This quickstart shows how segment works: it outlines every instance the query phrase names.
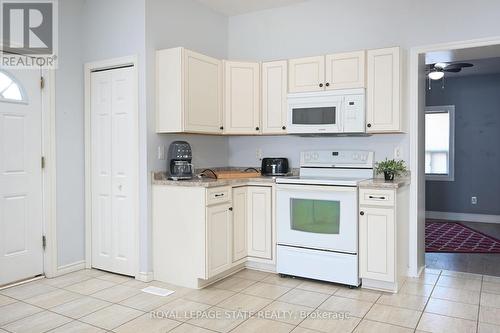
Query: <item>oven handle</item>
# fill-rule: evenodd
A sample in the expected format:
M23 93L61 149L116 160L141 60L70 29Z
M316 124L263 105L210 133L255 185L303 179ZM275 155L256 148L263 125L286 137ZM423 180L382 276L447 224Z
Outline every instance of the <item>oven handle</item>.
M299 192L305 192L303 191L316 192L320 191L331 192L333 191L338 192L357 192L358 187L344 186L331 186L317 185L295 184L276 184L276 191Z

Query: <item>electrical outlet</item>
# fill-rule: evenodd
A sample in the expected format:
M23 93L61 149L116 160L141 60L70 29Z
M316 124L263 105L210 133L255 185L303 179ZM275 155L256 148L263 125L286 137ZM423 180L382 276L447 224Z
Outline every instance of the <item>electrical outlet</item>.
M398 146L394 149L394 158L396 159L400 159L401 157L401 148L402 147Z
M161 145L157 147L157 156L158 160L165 160L165 147Z
M263 153L261 148L257 148L256 151L256 157L258 160L262 160L262 157Z
M476 196L472 196L471 199L471 203L472 205L476 205L477 203L477 197Z

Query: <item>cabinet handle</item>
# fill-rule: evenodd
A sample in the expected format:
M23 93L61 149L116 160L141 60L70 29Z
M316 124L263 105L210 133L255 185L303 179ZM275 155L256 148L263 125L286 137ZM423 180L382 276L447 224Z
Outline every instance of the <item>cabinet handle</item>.
M229 207L229 211L233 211L233 207Z
M369 123L367 125L368 128L371 128L372 125Z
M258 131L259 129L259 127L256 127L255 130Z
M223 130L225 128L222 126L220 126L220 130Z
M327 82L325 85L326 85L326 87L330 86L330 83Z
M321 83L320 82L319 87L323 87L323 83Z
M282 126L282 130L286 130L286 126Z
M387 198L384 196L371 196L370 194L369 198L372 199L377 199L384 200Z
M222 193L220 194L215 194L215 197L222 197L225 195Z
M362 211L360 211L360 215L363 216L365 213Z

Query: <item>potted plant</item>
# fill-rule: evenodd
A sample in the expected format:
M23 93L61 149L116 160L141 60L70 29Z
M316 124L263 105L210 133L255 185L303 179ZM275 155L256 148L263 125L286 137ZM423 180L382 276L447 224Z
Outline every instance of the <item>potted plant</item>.
M389 160L387 158L383 161L375 163L375 170L376 174L384 174L385 181L392 181L396 177L402 175L407 174L408 171L405 164L404 160L397 160L393 159Z

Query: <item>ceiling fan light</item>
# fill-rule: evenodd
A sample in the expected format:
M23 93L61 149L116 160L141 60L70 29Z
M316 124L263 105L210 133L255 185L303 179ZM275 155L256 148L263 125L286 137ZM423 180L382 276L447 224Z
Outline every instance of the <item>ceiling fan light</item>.
M443 69L448 66L448 64L443 62L439 62L435 64L434 65L435 68Z
M433 71L428 74L428 77L432 80L439 80L443 78L444 76L444 72L440 71Z

